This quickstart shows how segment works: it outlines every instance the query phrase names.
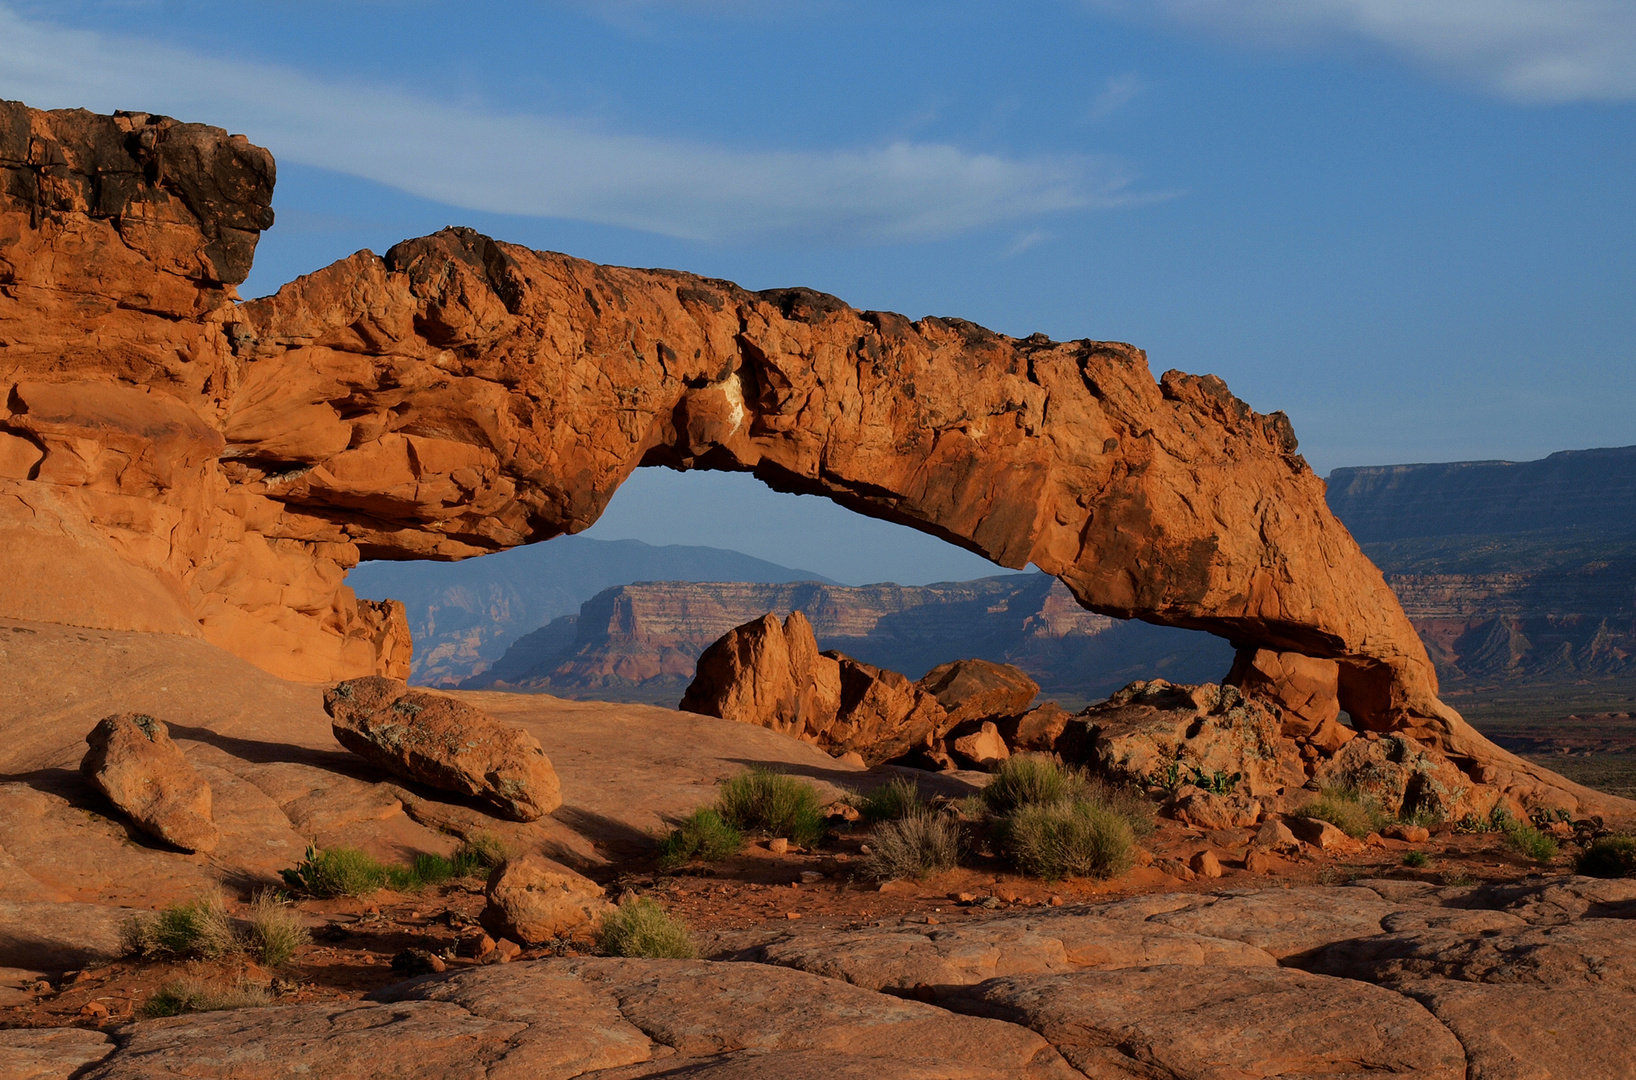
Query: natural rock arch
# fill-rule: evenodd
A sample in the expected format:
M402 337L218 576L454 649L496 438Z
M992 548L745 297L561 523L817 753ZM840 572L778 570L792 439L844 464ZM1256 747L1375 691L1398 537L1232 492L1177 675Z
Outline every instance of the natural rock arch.
M748 470L777 490L824 495L855 511L918 528L1013 568L1036 563L1097 612L1214 632L1240 649L1234 677L1318 723L1343 706L1361 728L1403 731L1440 746L1482 779L1533 784L1531 768L1487 743L1440 701L1428 656L1383 578L1332 514L1283 414L1257 415L1213 376L1150 375L1143 352L1123 343L1008 338L965 321L861 311L809 289L758 292L680 272L606 267L453 229L345 259L248 304L235 302L260 230L271 225L272 158L237 135L142 114L48 113L0 103L0 318L6 409L0 412L0 538L20 570L0 586L0 615L200 635L280 675L314 680L407 671L408 637L400 606L355 601L342 576L362 558L462 558L586 529L638 465Z

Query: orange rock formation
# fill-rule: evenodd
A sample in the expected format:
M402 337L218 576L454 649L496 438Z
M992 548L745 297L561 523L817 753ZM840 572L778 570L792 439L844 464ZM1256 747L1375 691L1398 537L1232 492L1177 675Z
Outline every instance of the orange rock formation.
M826 495L852 510L924 530L1011 567L1038 564L1095 612L1211 631L1245 650L1297 654L1335 665L1336 702L1358 726L1428 739L1494 782L1530 784L1523 763L1491 746L1440 701L1428 656L1381 575L1329 511L1283 414L1257 415L1213 376L1150 375L1143 351L1120 343L1008 338L964 321L861 311L804 288L755 293L691 274L606 267L453 229L346 259L250 303L236 302L260 230L271 226L272 157L240 136L145 114L42 112L0 103L0 539L13 571L0 582L0 614L98 627L196 634L287 678L405 675L409 642L400 607L357 601L341 579L360 558L462 558L586 529L638 465L747 470L778 490ZM1307 664L1255 663L1257 672L1299 671L1298 685L1266 680L1264 693L1300 712L1323 679Z

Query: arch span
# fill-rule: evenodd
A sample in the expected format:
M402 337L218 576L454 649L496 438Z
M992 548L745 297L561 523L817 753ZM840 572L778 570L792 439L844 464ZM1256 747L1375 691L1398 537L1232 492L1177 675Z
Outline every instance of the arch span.
M272 157L237 135L142 114L44 113L0 102L0 323L9 383L0 417L0 534L19 549L53 552L30 581L0 585L0 615L50 618L51 595L75 593L82 624L194 631L280 675L316 680L407 669L402 608L356 601L341 579L360 558L456 559L579 531L595 521L619 483L641 464L749 471L777 490L824 495L855 511L918 528L1011 567L1038 564L1095 611L1217 633L1239 648L1237 678L1315 718L1343 707L1364 728L1413 732L1478 769L1527 767L1484 741L1440 701L1428 656L1383 578L1333 516L1283 414L1255 414L1214 376L1151 375L1142 351L1121 343L1006 338L969 322L858 310L805 288L754 292L685 273L601 266L455 229L347 258L251 303L236 303L231 286L247 275L258 231L271 225ZM84 569L115 560L133 579L116 591Z

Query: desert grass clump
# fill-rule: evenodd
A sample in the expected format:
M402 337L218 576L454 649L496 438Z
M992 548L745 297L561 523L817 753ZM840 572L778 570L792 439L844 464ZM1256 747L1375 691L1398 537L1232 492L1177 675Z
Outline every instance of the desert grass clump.
M254 957L265 967L278 967L288 963L297 949L311 942L311 937L293 906L281 898L273 890L261 890L254 895L248 909L248 926L244 935L245 945Z
M1419 850L1411 850L1405 854L1402 861L1403 865L1412 868L1423 868L1428 866L1431 861L1430 857L1426 852Z
M1526 822L1514 822L1505 831L1507 841L1530 859L1539 863L1549 863L1556 858L1559 850L1556 840Z
M1123 816L1104 806L1089 802L1065 800L1053 803L1023 805L1006 816L999 825L1000 846L1021 871L1051 880L1074 876L1111 879L1127 871L1133 863L1134 837L1130 824Z
M1611 834L1594 839L1576 859L1576 872L1583 875L1604 878L1636 877L1636 836L1625 834Z
M699 955L697 945L690 930L681 920L669 914L653 900L643 897L628 900L604 916L599 930L598 943L602 952L609 956L657 959L696 959Z
M660 866L668 871L694 860L709 862L725 859L737 854L744 846L744 837L741 830L714 808L702 807L683 818L671 832L660 841Z
M960 825L949 816L920 810L903 817L877 823L870 839L870 852L865 861L865 871L877 880L922 879L951 869L957 864L962 844Z
M345 846L323 849L309 846L303 860L295 867L280 872L289 888L314 898L363 897L388 886L401 889L414 884L413 871L397 867L390 867L359 849Z
M122 941L127 952L149 958L167 956L217 959L238 952L240 946L222 894L213 890L191 900L169 906L155 913L134 916L122 926Z
M1081 801L1101 806L1123 818L1130 825L1133 835L1139 839L1150 835L1157 829L1157 808L1155 803L1139 789L1129 784L1113 784L1097 778L1082 780Z
M827 828L818 791L811 783L765 769L755 768L730 779L720 788L716 808L721 817L744 831L786 838L801 846L814 846L825 837Z
M1351 837L1361 840L1387 823L1387 817L1374 799L1349 788L1324 788L1317 799L1300 808L1297 812L1299 816L1329 822Z
M982 790L981 796L990 813L996 816L1005 816L1023 807L1051 805L1068 802L1080 796L1085 786L1084 778L1076 771L1065 767L1051 755L1029 753L1014 755L1002 763L991 779Z
M272 998L264 987L244 981L227 988L212 986L195 979L184 979L167 983L145 1001L141 1010L146 1019L180 1015L184 1013L216 1011L262 1007L272 1004Z
M918 784L909 778L897 776L884 785L857 800L856 805L863 819L872 824L880 822L901 820L925 811L926 805L921 796Z

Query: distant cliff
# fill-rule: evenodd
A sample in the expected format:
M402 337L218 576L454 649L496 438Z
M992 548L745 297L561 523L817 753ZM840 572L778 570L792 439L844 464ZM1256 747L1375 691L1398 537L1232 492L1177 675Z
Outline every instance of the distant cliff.
M976 657L1016 664L1040 682L1044 695L1074 702L1098 699L1137 677L1161 675L1177 680L1218 680L1232 662L1226 642L1203 634L1112 619L1084 610L1055 578L1035 573L914 587L889 584L851 587L814 583L780 584L647 582L608 588L585 603L577 615L560 618L517 641L492 667L461 685L466 689L499 688L549 692L563 696L674 703L692 678L698 654L728 630L769 612L804 611L822 645L915 677L949 659Z
M1329 504L1383 571L1426 644L1444 683L1495 686L1514 683L1563 684L1586 680L1636 677L1636 447L1561 452L1534 462L1479 462L1338 469L1330 475Z
M413 636L412 681L424 685L455 684L489 668L520 637L563 615L576 613L587 598L609 586L643 580L779 582L828 580L809 571L786 567L727 549L678 545L653 546L634 540L606 541L579 536L568 536L456 563L376 562L362 564L348 575L347 582L363 599L396 599L404 602Z

